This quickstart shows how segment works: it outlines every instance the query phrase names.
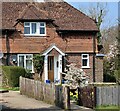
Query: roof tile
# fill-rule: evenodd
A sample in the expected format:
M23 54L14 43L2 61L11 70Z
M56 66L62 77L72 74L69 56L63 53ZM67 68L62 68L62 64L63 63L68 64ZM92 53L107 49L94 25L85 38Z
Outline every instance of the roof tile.
M98 29L94 20L93 20L78 10L76 9L72 6L65 2L36 2L31 5L30 4L32 3L24 2L3 2L2 7L2 28L5 29L9 29L13 28L15 24L18 17L24 19L50 19L54 20L54 24L55 24L60 27L59 28L58 30L71 30L94 31L98 31Z

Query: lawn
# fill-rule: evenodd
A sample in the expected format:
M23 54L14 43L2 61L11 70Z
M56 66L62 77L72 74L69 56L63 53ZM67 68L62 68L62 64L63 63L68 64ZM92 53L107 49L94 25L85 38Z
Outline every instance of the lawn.
M12 87L6 88L0 87L1 92L3 90L10 90L15 91L19 91L19 87Z
M97 106L95 109L95 111L120 111L120 107L116 106L112 105L114 106Z

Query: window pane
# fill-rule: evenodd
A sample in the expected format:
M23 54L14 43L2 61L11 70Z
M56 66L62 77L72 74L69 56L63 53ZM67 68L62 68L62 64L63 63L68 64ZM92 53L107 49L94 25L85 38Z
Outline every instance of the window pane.
M30 26L30 23L29 22L25 22L25 26Z
M32 34L35 34L36 32L36 23L32 23L31 26L32 24Z
M87 58L87 55L83 55L83 58Z
M31 72L32 70L32 60L26 60L26 69L30 70Z
M82 66L87 66L87 59L83 59L82 62Z
M24 56L19 56L19 66L24 67Z
M40 27L40 34L45 34L45 27Z
M27 60L31 60L32 59L32 55L27 55L26 58Z
M40 23L40 26L45 26L45 23Z
M24 27L24 34L30 34L30 27Z

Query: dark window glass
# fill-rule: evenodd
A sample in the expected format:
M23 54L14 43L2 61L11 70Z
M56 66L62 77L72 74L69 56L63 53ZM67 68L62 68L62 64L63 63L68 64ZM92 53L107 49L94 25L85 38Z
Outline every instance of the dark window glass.
M87 66L87 59L83 59L82 62L82 66Z
M30 34L30 27L24 27L24 34Z
M40 23L40 26L45 26L45 23Z
M40 34L45 34L45 27L40 27Z
M87 58L87 55L83 55L83 58Z

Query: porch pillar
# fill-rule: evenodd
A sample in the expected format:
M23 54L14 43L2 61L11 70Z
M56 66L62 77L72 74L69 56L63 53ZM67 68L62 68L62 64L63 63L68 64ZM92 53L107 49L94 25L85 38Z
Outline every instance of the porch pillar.
M59 60L59 64L58 75L58 79L60 80L61 79L62 67L62 55L59 55L58 62Z
M44 60L44 69L45 77L44 81L46 82L47 79L48 81L48 55L45 55Z

